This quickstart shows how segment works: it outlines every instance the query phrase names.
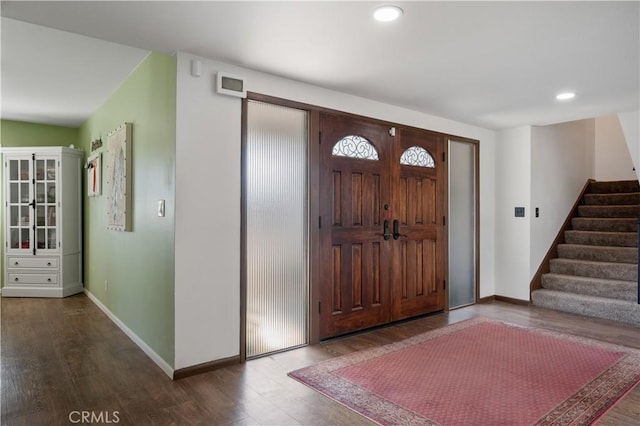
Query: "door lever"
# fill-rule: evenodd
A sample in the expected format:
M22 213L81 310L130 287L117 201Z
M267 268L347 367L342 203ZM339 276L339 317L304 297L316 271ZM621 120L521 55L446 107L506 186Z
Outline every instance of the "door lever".
M389 225L389 220L384 220L383 227L383 232L382 237L383 235L384 240L389 240L392 235L390 232Z
M395 241L401 237L406 237L408 236L404 234L400 234L399 227L399 222L398 220L394 220L393 225L393 237Z

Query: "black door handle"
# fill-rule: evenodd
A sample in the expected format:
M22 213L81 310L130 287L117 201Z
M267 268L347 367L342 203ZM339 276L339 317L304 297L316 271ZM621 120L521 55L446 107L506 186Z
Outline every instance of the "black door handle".
M391 235L389 227L389 220L384 220L383 227L383 236L384 240L389 240L391 236Z
M399 228L400 228L398 220L394 220L393 225L393 237L395 241L401 237L406 237L408 236L404 234L400 234L400 232Z

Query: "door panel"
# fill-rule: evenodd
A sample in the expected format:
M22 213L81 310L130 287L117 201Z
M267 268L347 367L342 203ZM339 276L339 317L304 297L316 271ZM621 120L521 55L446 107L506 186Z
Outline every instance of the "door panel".
M391 271L393 312L391 320L398 320L426 313L444 309L444 274L443 241L444 190L443 186L445 165L441 159L443 155L444 144L442 136L426 131L416 131L401 129L397 133L393 159L391 167L394 206L398 207L399 235L393 236L399 243L394 244L392 252L393 259ZM406 152L415 154L414 158L406 158Z
M401 176L398 184L400 213L399 215L402 225L431 225L436 224L436 213L437 183L436 179L411 176Z
M434 239L425 239L423 240L412 240L400 242L401 247L400 251L401 291L400 297L403 301L407 300L411 297L417 297L427 295L436 291L436 278L435 274L436 266L435 261L436 245Z
M383 203L389 203L389 177L388 170L389 145L387 129L376 124L323 114L320 121L322 135L321 154L322 165L320 191L321 218L330 218L329 226L321 225L320 234L322 267L321 272L320 338L325 338L381 324L389 320L389 245L383 236ZM363 139L349 139L351 145L343 151L334 148L344 139L354 135ZM375 155L363 154L370 148L375 148Z

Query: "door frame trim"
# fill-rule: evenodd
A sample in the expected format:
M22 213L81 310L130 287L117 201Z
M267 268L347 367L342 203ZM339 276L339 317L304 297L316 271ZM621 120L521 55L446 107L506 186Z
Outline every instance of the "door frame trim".
M319 343L319 326L320 316L318 308L320 300L319 282L320 264L319 266L320 250L319 229L317 225L320 214L319 197L320 167L319 131L320 127L320 113L333 114L376 123L385 126L417 131L428 131L434 134L442 135L445 140L444 149L448 164L448 142L451 138L461 142L472 143L476 145L476 238L476 303L479 296L480 277L479 252L480 237L479 228L480 215L479 206L479 173L480 141L468 138L409 125L402 124L319 106L254 92L247 92L247 97L242 100L241 121L241 217L240 272L240 362L246 362L247 276L246 272L247 264L246 251L247 247L246 222L246 186L247 106L249 100L258 101L307 111L309 115L308 156L307 161L308 173L308 270L309 276L308 333L310 345ZM445 205L444 214L447 219L447 225L444 233L446 237L446 246L448 251L448 173L445 173ZM448 289L445 293L445 311L448 311ZM448 282L448 259L447 257L444 274Z

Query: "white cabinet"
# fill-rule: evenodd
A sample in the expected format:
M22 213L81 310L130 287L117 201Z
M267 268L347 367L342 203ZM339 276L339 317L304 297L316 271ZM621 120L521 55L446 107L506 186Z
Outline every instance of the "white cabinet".
M2 297L64 297L83 291L82 274L82 167L83 151L61 147L42 147L22 148L3 148L4 216L4 275Z

